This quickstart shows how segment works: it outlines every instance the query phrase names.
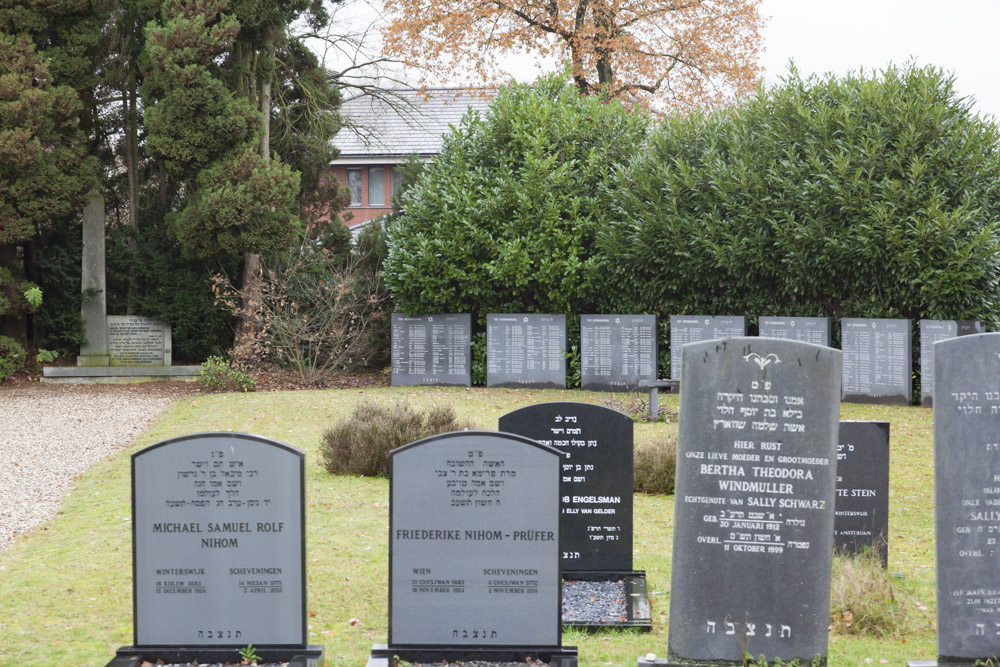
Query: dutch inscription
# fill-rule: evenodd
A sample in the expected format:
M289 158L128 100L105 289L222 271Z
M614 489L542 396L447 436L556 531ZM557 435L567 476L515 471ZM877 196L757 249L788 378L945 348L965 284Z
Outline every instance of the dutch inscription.
M509 315L489 314L487 324L487 386L538 388L566 388L566 315L523 314Z
M841 347L843 354L842 399L847 402L897 404L909 405L912 390L911 371L911 328L909 319L880 319L846 318L841 321Z
M581 385L583 389L595 391L634 391L641 379L656 380L657 352L657 324L655 315L580 315L580 335Z
M761 317L759 321L759 336L793 340L826 346L830 345L831 320L826 317Z
M409 317L399 313L393 313L391 325L392 337L392 356L391 381L393 386L435 385L448 386L471 386L471 317L467 314L442 314L417 317Z

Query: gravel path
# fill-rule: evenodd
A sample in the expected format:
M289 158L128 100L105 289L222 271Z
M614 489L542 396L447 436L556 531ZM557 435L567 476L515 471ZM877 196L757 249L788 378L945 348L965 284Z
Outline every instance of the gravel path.
M51 517L57 510L64 496L71 488L77 476L112 453L124 448L137 436L175 399L191 393L190 389L179 388L172 382L159 387L130 385L44 385L22 384L16 387L5 386L0 393L0 551L9 546L15 539Z

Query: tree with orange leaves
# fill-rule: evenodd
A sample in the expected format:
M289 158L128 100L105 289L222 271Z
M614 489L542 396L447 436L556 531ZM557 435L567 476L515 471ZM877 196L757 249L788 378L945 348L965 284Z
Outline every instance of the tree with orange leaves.
M762 0L385 0L386 8L393 17L383 32L387 50L407 63L435 73L470 74L488 83L499 83L507 76L498 63L503 55L528 52L568 61L574 81L583 94L603 94L652 108L679 108L719 103L755 88L760 74L758 60L763 22L759 9Z

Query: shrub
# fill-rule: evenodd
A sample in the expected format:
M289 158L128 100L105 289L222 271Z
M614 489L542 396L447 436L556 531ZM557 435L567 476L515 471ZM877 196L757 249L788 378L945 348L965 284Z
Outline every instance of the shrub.
M660 435L656 439L641 444L637 442L634 451L634 491L638 493L663 494L670 494L674 493L677 459L677 443L675 435Z
M891 580L891 576L883 566L881 554L874 550L866 550L857 555L834 554L831 584L831 631L840 634L880 637L903 634L914 629L919 622L915 617L916 602Z
M225 391L255 391L257 387L256 381L244 366L235 367L222 357L218 356L211 356L201 366L199 381L204 388Z
M24 367L27 359L27 355L23 346L13 339L9 337L0 335L0 381L7 379Z
M321 444L324 466L330 473L388 477L390 451L403 445L432 435L471 428L471 423L458 421L450 406L434 406L425 413L413 410L405 402L388 406L371 401L364 401L356 407L351 417L340 421L333 427L324 431Z

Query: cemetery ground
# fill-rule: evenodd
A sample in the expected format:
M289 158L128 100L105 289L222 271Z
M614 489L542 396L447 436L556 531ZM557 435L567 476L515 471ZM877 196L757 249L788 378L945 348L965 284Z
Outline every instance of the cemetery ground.
M306 452L308 643L325 645L330 665L364 665L373 644L387 640L388 481L381 479L329 475L321 466L320 439L323 430L349 415L358 402L366 398L388 403L403 401L420 410L444 403L482 430L496 430L498 417L517 408L540 402L567 400L603 404L609 395L579 391L404 387L193 395L177 399L139 439L79 476L56 516L0 553L0 666L81 665L103 667L119 646L132 644L132 594L129 454L164 439L194 432L228 430L258 434L283 441ZM908 634L877 638L830 633L829 665L902 664L907 660L935 658L934 523L932 412L919 407L841 404L841 419L891 421L891 446L889 570L903 593L900 600L918 620ZM578 645L581 665L634 665L637 655L666 654L672 531L673 496L636 495L634 511L634 568L647 571L653 620L652 633L564 631L563 645ZM635 423L637 448L662 432L676 432L676 423ZM661 408L676 414L677 396L661 396Z

